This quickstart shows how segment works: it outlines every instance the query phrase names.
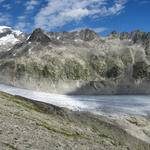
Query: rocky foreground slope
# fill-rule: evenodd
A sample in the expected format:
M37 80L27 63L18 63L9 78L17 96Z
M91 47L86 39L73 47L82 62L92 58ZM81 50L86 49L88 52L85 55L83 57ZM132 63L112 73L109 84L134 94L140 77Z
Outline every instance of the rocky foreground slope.
M150 42L150 33L142 32L138 30L134 31L130 34L125 32L120 34L114 31L110 35L103 37L93 31L88 29L77 32L68 32L64 31L55 33L51 32L46 34L42 29L37 29L30 34L20 33L16 35L13 29L4 29L7 27L2 27L0 34L0 40L5 37L12 35L17 38L17 42L0 43L0 82L3 83L20 87L37 90L50 92L70 94L136 94L150 94Z
M70 110L39 102L33 101L17 96L13 96L0 92L0 149L3 150L44 150L42 149L49 150L87 150L150 150L150 121L146 118L135 116L119 116L123 119L112 118L108 117L97 116L84 112L74 112Z

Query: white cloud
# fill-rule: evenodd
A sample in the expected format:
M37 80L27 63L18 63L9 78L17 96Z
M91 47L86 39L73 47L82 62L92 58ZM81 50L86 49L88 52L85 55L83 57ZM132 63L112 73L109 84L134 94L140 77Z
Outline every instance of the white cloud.
M64 12L64 15L62 12L62 16L63 14L64 16L76 19L80 19L80 18L85 16L88 15L89 11L86 9L80 9L82 8L74 10L69 10L68 12Z
M100 27L98 28L90 28L93 30L98 33L101 33L108 30L110 29L105 27Z
M16 24L15 29L17 29L23 31L27 31L27 28L31 26L31 24L27 22L18 22L20 23Z
M140 3L138 4L142 4L141 5L150 3L150 1L148 0L143 0L138 2Z
M17 4L20 4L21 2L21 0L15 0L16 5Z
M0 3L4 1L6 0L0 0Z
M11 22L11 17L10 14L7 14L7 13L2 13L2 12L0 12L0 24L6 24L6 25L10 25L10 22ZM9 4L6 6L6 5L2 5L2 7L3 7L5 8L8 9L8 7L10 7L10 5ZM4 2L5 0L0 0L0 3ZM9 5L9 6L8 6Z
M26 16L24 15L22 16L18 16L17 19L21 20L25 20L26 18Z
M25 6L26 4L26 10L29 10L27 11L32 10L38 5L39 5L40 2L36 0L31 0L27 2L26 2Z
M40 27L46 30L50 30L60 26L62 26L73 21L79 21L83 19L85 17L90 17L91 19L95 17L101 17L114 15L118 15L124 8L127 1L128 0L113 0L113 4L111 6L109 2L109 0L70 0L68 3L68 0L47 0L47 6L43 7L35 17L35 27Z
M11 18L9 14L4 14L0 12L0 22L1 24L5 24L9 25L10 23Z
M87 28L94 31L98 33L101 33L110 29L105 27L94 28L84 27L79 27L81 28L76 28L72 30L71 31L71 32L76 31L80 31L84 29L88 29Z
M3 5L2 6L2 7L8 10L12 8L11 7L10 4L5 4Z

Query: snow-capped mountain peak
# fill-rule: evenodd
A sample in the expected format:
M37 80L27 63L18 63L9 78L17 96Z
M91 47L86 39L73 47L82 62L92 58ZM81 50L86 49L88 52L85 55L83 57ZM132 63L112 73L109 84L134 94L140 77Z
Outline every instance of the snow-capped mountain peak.
M11 45L11 47L17 43L21 42L22 41L26 38L26 34L20 31L19 31L7 26L0 26L0 49L1 47L0 51L3 51L3 48L9 48Z
M11 27L5 26L0 26L0 33L2 33L9 29L11 29Z

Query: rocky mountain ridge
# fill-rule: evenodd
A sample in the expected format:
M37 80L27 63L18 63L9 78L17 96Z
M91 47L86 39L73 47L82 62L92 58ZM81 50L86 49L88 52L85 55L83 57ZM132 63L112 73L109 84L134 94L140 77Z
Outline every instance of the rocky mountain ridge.
M31 34L27 35L23 33L24 37L18 42L12 45L10 49L1 50L0 55L0 79L1 83L13 85L20 87L45 91L49 92L79 94L124 94L122 93L133 94L137 93L150 94L149 86L150 72L150 33L143 32L138 30L134 31L130 34L126 32L119 34L114 30L110 35L103 37L93 31L88 29L82 30L79 32L68 32L64 31L55 33L51 32L46 33L41 29L36 29Z

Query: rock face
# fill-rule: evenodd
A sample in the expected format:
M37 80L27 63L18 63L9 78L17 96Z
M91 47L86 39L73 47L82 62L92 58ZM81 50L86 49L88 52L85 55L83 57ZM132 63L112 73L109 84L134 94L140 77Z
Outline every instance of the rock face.
M149 73L150 66L145 62L138 62L134 64L133 67L133 78L137 79L150 78L150 71Z
M130 117L126 119L133 124L134 124L140 127L144 127L148 125L148 120L146 118L138 116L133 116L135 117Z
M33 42L40 42L41 44L45 44L44 45L49 43L50 42L50 38L44 33L44 31L39 28L35 30L34 29L33 34L32 32L28 41Z
M105 117L99 116L95 116L91 114L84 112L74 112L64 108L60 108L55 106L31 100L16 96L13 96L0 92L0 119L1 123L0 130L0 149L5 150L17 150L15 149L24 150L31 150L33 149L40 150L44 149L49 150L64 150L68 149L77 150L89 149L100 150L150 150L150 143L141 139L131 135L125 128L123 128L121 124L117 125L113 120ZM149 133L149 129L144 129L145 136ZM131 122L135 122L134 120ZM143 120L142 123L143 126Z
M111 35L113 36L111 37L118 38L119 37L118 33L114 30L115 31L112 31Z
M98 34L93 31L88 29L84 29L86 30L81 30L80 32L80 36L81 40L90 41L94 39L97 35Z
M64 31L55 33L51 32L46 34L42 29L37 29L27 36L16 43L8 44L0 48L0 82L6 84L14 85L14 86L49 92L79 94L149 94L150 92L150 41L150 33L143 32L138 30L134 31L130 34L126 32L119 34L114 30L110 35L103 37L93 31L88 29L82 30L79 32L68 32ZM25 34L13 30L10 28L1 30L0 35L3 36L10 35L18 33L18 37Z
M130 35L128 32L124 32L120 34L120 39L122 40L126 39L130 39L131 36Z

